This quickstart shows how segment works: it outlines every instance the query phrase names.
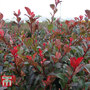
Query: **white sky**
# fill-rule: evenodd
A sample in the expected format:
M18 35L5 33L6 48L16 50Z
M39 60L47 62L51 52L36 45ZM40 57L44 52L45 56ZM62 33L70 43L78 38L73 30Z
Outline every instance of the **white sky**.
M13 11L16 11L17 13L18 9L20 9L22 14L21 15L21 16L23 19L27 17L24 15L26 12L24 8L26 6L30 8L32 12L33 10L36 15L41 15L43 17L50 17L50 12L52 12L52 11L49 6L49 5L54 3L54 0L0 0L0 13L1 11L4 15L4 19L9 19L9 20L13 19L14 15L13 16ZM61 5L58 6L58 10L59 9L57 14L56 15L58 18L61 14L61 17L62 19L73 18L77 16L78 17L79 15L83 15L85 14L84 10L87 9L89 9L90 11L90 0L62 0L62 1Z

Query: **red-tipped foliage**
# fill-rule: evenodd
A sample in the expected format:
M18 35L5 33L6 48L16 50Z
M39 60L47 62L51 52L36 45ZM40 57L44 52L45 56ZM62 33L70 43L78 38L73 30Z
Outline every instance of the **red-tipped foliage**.
M26 10L29 15L31 15L31 10L27 7L25 7Z
M14 15L17 17L19 17L21 13L20 10L21 9L19 9L17 14L14 10Z
M32 11L27 7L25 7L26 10L29 15L33 18L35 16L34 12L30 12Z
M83 18L83 16L81 15L79 17L81 21Z
M1 12L0 15L0 21L3 17L3 14Z
M4 37L4 30L2 29L0 29L0 37Z
M32 57L30 56L25 56L30 60L32 60Z
M16 57L18 56L17 52L18 52L17 46L15 46L15 48L14 46L12 50L10 50L13 56Z
M89 20L90 18L90 10L85 10L86 14L88 18Z
M70 59L70 63L73 68L76 69L76 68L80 63L83 59L83 57L80 57L76 59L75 57L71 57Z
M42 50L39 48L39 54L42 59L43 57Z

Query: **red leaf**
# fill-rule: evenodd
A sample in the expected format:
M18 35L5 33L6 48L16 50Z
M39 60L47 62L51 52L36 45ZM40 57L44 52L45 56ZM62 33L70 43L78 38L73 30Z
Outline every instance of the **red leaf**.
M37 54L36 52L33 56L33 62Z
M58 59L60 59L61 55L61 53L60 52L56 52L56 56L54 56Z
M32 57L30 56L25 56L30 60L32 60Z
M49 76L48 75L46 80L43 80L43 82L47 85L49 85L55 80L56 76L52 75Z
M21 69L21 76L25 76L25 74Z
M43 64L46 60L46 58L42 58L44 59L39 63Z
M0 37L3 37L4 35L4 30L0 29Z
M78 66L83 59L83 57L79 57L78 59L77 57L76 63L77 61L76 66Z
M61 1L59 0L55 0L56 7Z
M78 17L74 17L75 20L79 20Z
M42 51L39 47L39 52L41 55Z
M29 15L31 15L31 10L27 7L25 7L26 10Z
M80 57L76 59L75 57L71 57L70 59L70 63L73 68L75 69L80 63L83 59L83 57Z
M15 84L16 81L16 76L14 75L12 75L12 79Z
M39 47L39 54L42 59L43 59L43 55L44 56L42 52L43 52Z
M70 65L74 68L76 68L76 58L75 57L71 57L70 60Z
M69 21L67 20L66 19L65 23L68 27L69 25Z
M70 46L66 44L66 46L65 44L63 48L65 53L66 53L70 52L71 48Z
M53 59L54 63L57 63L58 61L58 59L53 56L52 57L52 61Z
M44 42L43 44L44 48L46 45Z
M17 18L18 16L14 10L14 14Z
M70 38L70 43L74 40L71 36Z
M14 46L16 47L12 47L14 48L10 50L13 56L16 57L18 56L17 52L18 52L17 46Z
M79 17L81 21L83 18L83 16L81 15Z
M62 44L60 40L61 39L56 39L55 44L55 46L59 49L60 49Z
M15 57L16 61L15 59L16 66L18 66L22 64L23 60L21 58Z
M3 17L3 14L1 12L0 15L0 21Z
M30 16L31 14L31 17L33 17L35 16L34 12L31 12Z
M90 10L85 10L85 11L87 15L88 19L90 19Z
M20 9L18 11L18 16L21 14Z

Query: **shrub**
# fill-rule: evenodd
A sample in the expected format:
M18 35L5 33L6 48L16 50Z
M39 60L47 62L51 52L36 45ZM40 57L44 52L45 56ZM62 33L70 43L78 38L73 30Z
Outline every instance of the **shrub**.
M50 6L53 11L52 15L50 20L46 21L48 22L46 28L43 24L42 30L39 30L39 23L38 18L40 17L35 17L35 14L27 7L25 7L27 14L25 14L29 19L30 20L26 21L29 27L28 29L29 31L28 32L24 30L23 31L22 25L23 23L20 16L21 12L22 11L18 10L18 13L14 12L14 16L16 17L16 22L13 23L17 25L17 27L13 28L15 30L11 30L11 28L4 25L5 23L3 19L3 15L4 14L0 13L0 44L1 42L0 49L0 59L2 63L3 69L1 73L1 75L15 75L16 77L16 82L13 82L13 86L12 87L8 87L8 89L25 90L61 90L59 89L68 90L88 90L89 88L90 80L89 82L90 70L90 50L89 52L90 46L90 41L89 43L90 37L89 38L90 32L90 23L89 18L90 20L89 10L85 10L87 15L86 20L83 21L83 16L75 17L75 20L66 20L64 24L61 23L59 19L54 18L55 15L57 11L57 6L60 2L59 0L55 0L55 4L51 4ZM8 30L8 31L5 30L9 29Z

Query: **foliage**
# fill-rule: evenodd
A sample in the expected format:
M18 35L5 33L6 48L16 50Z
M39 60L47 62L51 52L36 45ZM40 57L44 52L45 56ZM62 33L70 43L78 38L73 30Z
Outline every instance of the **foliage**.
M27 7L25 7L27 14L25 14L28 18L30 20L26 21L28 25L28 26L25 24L28 30L28 32L22 28L23 23L20 16L21 12L22 11L18 10L18 13L14 12L14 16L16 17L16 21L14 23L15 27L13 28L12 29L13 25L6 25L3 19L3 15L4 14L0 13L0 60L1 64L0 64L3 68L3 70L0 70L0 75L15 75L16 77L16 82L13 83L13 86L8 88L8 90L11 88L13 90L13 89L18 90L28 90L28 88L31 90L57 90L55 89L61 90L59 89L68 90L89 90L90 80L89 82L90 76L90 41L90 20L89 22L90 16L90 11L86 9L86 15L85 20L83 20L83 16L75 17L75 20L66 20L64 24L61 23L59 19L54 18L55 15L57 11L57 5L62 1L56 0L55 0L55 4L51 4L50 6L53 11L51 15L51 20L47 20L47 25L41 27L42 30L39 30L39 25L38 17L35 16L34 12L30 12L32 11Z

